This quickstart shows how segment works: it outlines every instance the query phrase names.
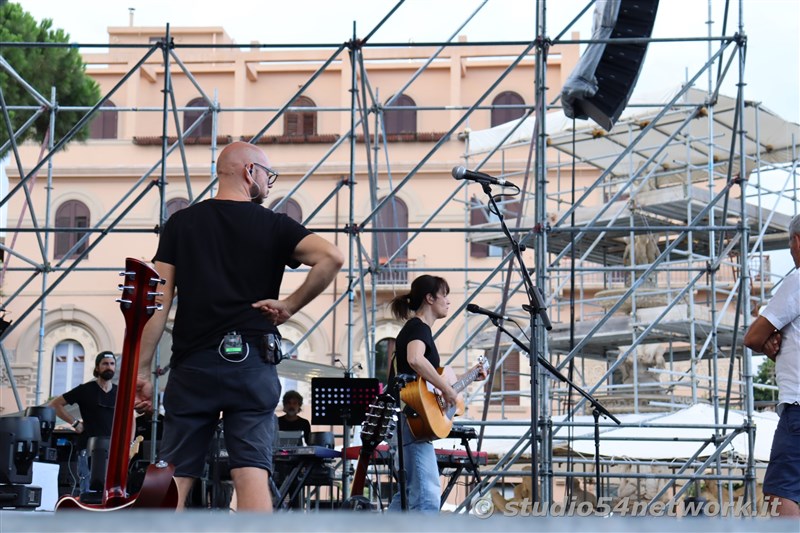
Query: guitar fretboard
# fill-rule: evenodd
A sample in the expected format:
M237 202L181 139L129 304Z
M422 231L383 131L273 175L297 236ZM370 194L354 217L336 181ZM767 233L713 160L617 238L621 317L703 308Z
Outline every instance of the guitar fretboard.
M456 382L452 386L457 393L463 390L471 383L477 378L480 373L480 367L475 367L472 371L468 372L464 375Z

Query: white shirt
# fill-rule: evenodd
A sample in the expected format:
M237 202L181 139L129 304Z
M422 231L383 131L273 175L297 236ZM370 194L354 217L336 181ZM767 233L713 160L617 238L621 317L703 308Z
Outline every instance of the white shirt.
M779 391L778 414L783 410L782 404L789 404L800 401L800 269L796 269L785 278L766 307L762 310L761 315L781 332L782 340L781 347L776 358L776 378Z

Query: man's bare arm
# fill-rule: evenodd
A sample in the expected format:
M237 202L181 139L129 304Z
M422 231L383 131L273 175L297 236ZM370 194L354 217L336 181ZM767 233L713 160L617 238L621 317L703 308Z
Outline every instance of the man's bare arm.
M776 356L780 349L781 343L781 338L780 333L764 316L759 316L750 326L745 334L743 342L750 349L758 353L763 353L774 361Z
M140 342L139 365L137 383L137 397L135 406L139 409L149 410L149 402L152 401L151 372L152 359L156 348L163 334L168 318L175 292L175 267L170 264L156 261L154 267L163 280L165 280L165 284L160 286L158 291L164 294L155 298L156 303L162 305L162 309L154 312L144 327Z
M253 307L257 308L276 325L282 324L322 292L333 280L344 262L341 252L332 243L314 234L307 236L298 243L293 254L293 258L311 267L303 283L291 294L287 298L280 300L266 299L252 303Z

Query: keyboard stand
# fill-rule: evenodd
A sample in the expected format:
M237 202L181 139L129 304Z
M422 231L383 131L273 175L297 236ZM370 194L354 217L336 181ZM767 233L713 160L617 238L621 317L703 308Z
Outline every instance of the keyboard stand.
M274 507L281 508L288 495L288 501L294 501L304 487L305 482L309 475L313 467L313 462L309 461L299 460L297 465L294 466L288 476L282 482L279 490L280 496ZM300 475L302 469L302 477L295 485L295 481ZM294 489L290 496L289 493L292 486Z
M469 464L468 468L464 465L459 465L449 477L448 482L442 495L440 501L440 509L443 506L452 490L466 467L473 476L476 483L480 485L482 482L479 471L479 468L474 458L471 450L469 444L468 436L464 435L461 438L461 443L465 448ZM472 505L468 502L466 511L469 512Z

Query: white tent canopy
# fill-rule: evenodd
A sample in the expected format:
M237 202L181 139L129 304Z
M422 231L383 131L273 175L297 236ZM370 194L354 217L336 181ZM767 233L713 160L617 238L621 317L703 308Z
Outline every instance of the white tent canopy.
M648 420L647 424L652 427L622 428L610 431L601 436L600 452L603 456L636 458L641 459L665 459L676 458L685 459L693 456L702 445L700 441L686 441L681 439L705 439L711 437L714 429L699 427L694 428L681 426L710 426L723 420L723 409L718 410L718 422L715 422L713 407L703 404L696 404L683 410ZM757 461L768 462L774 433L777 426L778 418L774 412L754 413L754 422L757 428L754 455ZM737 457L746 458L748 454L747 437L746 433L739 433L722 454L734 453ZM594 455L594 444L590 441L575 441L572 446L573 451L587 455ZM740 411L729 411L727 424L737 426L744 425L744 413ZM712 443L700 453L699 457L707 457L715 451L715 447ZM619 440L609 440L603 441L603 437L612 437ZM674 439L669 441L647 439Z
M688 441L684 439L706 439L712 436L714 430L707 427L722 423L724 413L722 409L718 409L718 422L715 422L714 411L710 405L697 404L679 411L670 413L627 414L616 415L623 424L642 424L638 427L608 428L609 421L601 417L600 452L602 456L648 460L663 459L687 459L693 456L702 445L699 440ZM482 449L492 454L503 455L529 428L524 425L509 426L487 426ZM774 433L779 417L773 412L754 413L756 432L754 455L756 461L768 462ZM593 416L577 416L572 420L585 425L573 428L573 437L582 437L578 440L572 440L570 448L581 455L595 456L594 441L590 438L593 433ZM742 459L748 457L747 434L740 432L723 452L723 456L733 454ZM727 425L740 426L744 424L744 412L729 410ZM566 444L567 428L563 427L554 434L554 445ZM444 439L436 443L437 448L459 447L460 441L453 439ZM717 449L711 443L699 455L700 459L709 456ZM553 417L554 422L562 421L564 416ZM671 439L666 441L653 439Z
M714 161L718 172L728 171L725 162L729 159L736 107L736 99L722 94L711 106L707 101L708 93L690 88L633 149L623 165L619 165L611 171L611 176L627 176L631 170L641 168L649 157L658 150L689 116L695 115L689 123L661 153L656 160L659 165L658 171L675 175L685 175L689 167L705 167L710 159ZM558 110L546 114L547 146L563 152L603 171L607 170L618 156L678 93L681 89L675 88L660 95L651 95L632 99L631 104L639 103L650 107L628 107L609 133L589 120L575 120L573 146L573 121ZM792 143L800 141L800 125L785 120L762 106L745 101L744 116L745 152L749 158L746 164L748 173L756 166L754 157L759 154L762 165L789 163L792 157ZM488 129L470 132L467 154L474 155L488 152L496 146L509 147L530 142L533 136L536 117L531 116L524 120L505 142L500 143L520 122L514 121ZM738 156L734 159L733 172L738 173ZM714 138L713 146L709 146L709 138ZM708 120L708 115L713 113L713 120Z

